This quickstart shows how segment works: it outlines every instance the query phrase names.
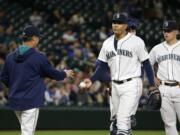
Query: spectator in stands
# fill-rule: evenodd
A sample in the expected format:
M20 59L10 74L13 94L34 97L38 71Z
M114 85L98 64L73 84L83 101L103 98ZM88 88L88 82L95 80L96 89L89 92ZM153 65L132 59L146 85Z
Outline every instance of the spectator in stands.
M77 94L77 99L78 103L76 104L79 106L87 106L89 102L89 95L87 90L80 89Z
M69 24L72 25L79 25L79 26L85 23L84 17L82 16L80 12L76 12L78 13L73 14L69 21Z
M156 17L160 19L164 18L163 17L163 4L161 0L153 0L153 3Z
M69 30L65 31L62 37L64 39L68 42L73 42L77 40L75 36L75 34L71 29L67 29Z
M33 15L30 15L29 19L31 24L37 27L42 23L42 18L38 11L34 10L32 14Z
M66 85L67 85L69 84L65 84L61 85L61 86L59 90L60 94L59 105L68 105L70 101L69 99L70 91L71 90L66 89Z
M65 31L66 30L68 26L66 22L67 22L64 17L61 16L61 20L57 25L60 31Z
M88 41L87 40L84 44L83 49L82 47L82 52L83 58L88 59L88 58L90 55L88 54L92 53L91 43Z
M59 101L61 97L60 91L56 84L54 84L48 88L45 92L45 105L59 105Z
M50 14L48 19L47 20L48 23L53 24L59 24L63 19L61 18L63 18L58 8L57 8L53 10Z
M85 67L85 62L86 64L85 58L83 58L82 52L80 48L74 48L73 51L73 56L72 57L68 57L66 58L66 62L70 69L71 68L77 68L82 71L85 71L83 70L87 67Z
M103 25L100 29L99 34L99 38L102 42L103 41L107 38L106 29Z

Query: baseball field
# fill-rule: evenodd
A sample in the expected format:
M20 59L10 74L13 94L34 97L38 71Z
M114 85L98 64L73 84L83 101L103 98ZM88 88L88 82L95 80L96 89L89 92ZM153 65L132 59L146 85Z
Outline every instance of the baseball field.
M73 131L75 130L66 131L62 130L64 131L38 131L37 130L36 135L108 135L108 131L104 130L100 131L99 130L95 131L91 130L92 131L83 130L85 131L78 131L80 130ZM164 132L162 131L135 131L134 130L133 135L164 135ZM0 135L20 135L20 132L16 131L0 131Z

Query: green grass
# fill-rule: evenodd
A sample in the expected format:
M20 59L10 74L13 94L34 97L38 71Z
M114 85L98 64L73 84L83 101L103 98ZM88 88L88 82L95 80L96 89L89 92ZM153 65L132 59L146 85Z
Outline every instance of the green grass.
M35 135L108 135L108 131L98 131L100 130L94 131L93 130L91 131L87 130L86 132L86 130L82 131L75 131L71 130L69 131L65 131L61 130L63 131L37 131ZM134 130L133 135L164 135L164 132L162 131L135 131ZM20 132L16 131L0 131L0 135L20 135Z

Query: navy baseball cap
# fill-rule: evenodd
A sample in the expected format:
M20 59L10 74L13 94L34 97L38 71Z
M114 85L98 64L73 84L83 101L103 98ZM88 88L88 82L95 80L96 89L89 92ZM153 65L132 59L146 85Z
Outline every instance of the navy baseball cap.
M178 30L178 26L176 21L174 20L166 20L165 22L164 20L163 26L163 30Z
M136 29L137 27L137 20L130 18L128 20L128 27L132 29Z
M126 16L124 14L116 13L113 15L112 22L112 23L119 24L128 24L128 20Z
M42 36L42 35L37 27L36 27L32 25L29 25L25 27L22 34L24 36L35 36L41 38Z

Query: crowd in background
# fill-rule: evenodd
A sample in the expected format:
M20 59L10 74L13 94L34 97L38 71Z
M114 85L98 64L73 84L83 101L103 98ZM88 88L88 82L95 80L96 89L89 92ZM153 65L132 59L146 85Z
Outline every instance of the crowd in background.
M33 5L33 9L27 20L29 24L32 24L38 27L41 27L41 25L46 24L50 27L56 25L57 31L52 34L57 35L58 36L49 43L39 47L39 50L43 52L48 58L52 65L59 69L69 68L74 70L76 73L75 79L70 79L59 82L46 78L45 81L47 88L45 92L45 105L66 106L109 106L109 99L106 85L98 81L94 83L92 87L88 90L80 89L78 86L81 81L85 78L91 76L95 68L96 59L98 56L99 51L104 40L112 34L111 25L112 16L114 11L118 11L123 12L134 18L138 19L140 21L145 18L156 19L163 19L165 12L166 12L168 0L167 1L155 0L151 1L147 0L102 0L110 5L113 10L111 10L107 7L107 12L101 15L100 21L94 19L95 23L90 23L91 19L87 21L87 16L78 11L74 13L69 13L67 17L62 11L62 7L58 8L54 8L47 12L43 7L43 3L37 0L35 1L29 0L25 3L20 0L16 0L16 2L21 3L24 8L28 7ZM11 18L7 18L6 14L8 14L8 12L0 7L0 72L4 64L5 58L8 53L13 51L17 46L21 44L20 38L15 34L14 29L14 23L11 22ZM4 92L0 92L0 106L6 104L6 94L7 88ZM146 94L143 94L140 103L140 108L144 108L146 101ZM47 0L47 4L52 4L59 0ZM85 32L83 28L85 26L90 27ZM147 89L146 83L144 83L144 89ZM41 40L44 40L49 37L47 36ZM41 14L46 13L45 17ZM13 1L9 0L9 4ZM91 26L93 29L92 31Z

